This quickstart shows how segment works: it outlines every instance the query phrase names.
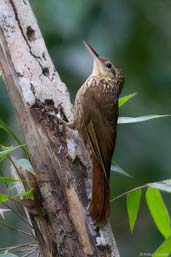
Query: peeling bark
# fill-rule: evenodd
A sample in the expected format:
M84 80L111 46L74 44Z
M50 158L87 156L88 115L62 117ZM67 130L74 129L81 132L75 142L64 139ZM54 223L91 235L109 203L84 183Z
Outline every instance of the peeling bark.
M65 123L72 120L72 106L70 102L69 94L65 85L61 80L51 61L36 21L29 4L28 0L0 0L0 64L8 93L17 115L19 125L24 137L30 153L30 158L36 174L36 183L40 194L43 211L41 217L36 217L33 224L39 245L40 252L42 257L46 257L50 256L55 257L59 256L72 257L100 256L113 257L119 257L118 250L109 224L99 230L95 228L91 219L87 212L88 198L91 188L90 163L84 146L76 131L70 130ZM39 233L36 232L38 227Z

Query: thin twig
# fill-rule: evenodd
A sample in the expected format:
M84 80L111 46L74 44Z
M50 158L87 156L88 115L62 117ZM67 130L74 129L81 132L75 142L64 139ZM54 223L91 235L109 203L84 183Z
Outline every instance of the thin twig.
M26 243L19 245L13 246L1 248L0 249L1 252L7 250L15 250L15 249L27 246L27 247L32 245L33 248L35 244L34 242L28 242L30 243Z
M36 257L40 257L40 252L38 248L38 252L36 256Z
M5 185L6 189L10 196L12 196L11 192L9 191L9 187L7 183L6 182L2 183ZM4 176L2 170L0 170L0 174L3 178Z
M2 203L4 206L8 208L18 217L27 225L28 225L29 228L33 229L33 226L30 224L28 222L21 214L16 211L6 203Z
M27 220L27 224L29 224L29 225L32 229L32 231L30 231L33 237L36 239L35 236L34 231L34 227L32 226L30 218L28 213L25 209L26 216L28 220L24 219L26 222ZM12 164L16 171L19 177L21 178L20 173L20 171L17 166L15 162L10 156L9 154L8 158ZM19 201L13 198L14 199L10 199L12 200L19 203ZM17 213L21 216L22 216L19 212ZM24 185L23 183L24 191L25 189Z
M11 199L13 196L9 189L8 183L4 182L4 184ZM15 203L15 207L16 206L18 212L20 212L18 205ZM0 174L3 178L3 173L0 169Z
M12 196L12 194L9 189L8 183L4 182L3 184L4 184L8 193L11 198ZM0 174L3 178L3 173L1 169L0 172ZM18 206L16 204L16 206L18 210Z
M17 166L14 161L10 155L7 156L7 157L14 167L18 174L20 174L20 172Z
M0 221L0 224L5 226L9 229L14 230L16 231L24 234L32 237L32 234L29 233L20 229L18 229L7 224L7 223Z
M18 175L20 174L19 171L19 170L15 162L11 156L9 154L7 157L12 164ZM15 202L15 205L17 209L18 213L20 213L20 209L19 208L17 204ZM13 196L11 195L10 195L11 197ZM23 185L23 187L24 187L24 186ZM22 214L20 214L20 215L21 215Z
M25 257L26 257L32 254L33 253L39 249L36 247L28 253L22 256Z
M22 248L20 249L15 251L14 249L15 253L24 253L30 251L36 247L34 246L30 246L32 247ZM22 257L23 257L23 256L22 255Z
M143 185L132 189L117 196L110 200L110 202L113 202L118 199L128 194L128 193L136 191L136 190L144 188L148 186L149 184L150 183L146 184Z
M19 253L23 253L21 254L28 252L29 251L33 251L31 250L36 248L38 251L38 244L36 244L34 245L29 247L28 245L26 249L25 247L17 250L14 250L14 252L18 254ZM22 255L22 257L23 257L23 256Z

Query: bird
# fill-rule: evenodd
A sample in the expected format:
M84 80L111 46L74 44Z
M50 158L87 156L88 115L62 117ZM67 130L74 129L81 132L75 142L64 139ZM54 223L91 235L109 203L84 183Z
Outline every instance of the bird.
M108 223L110 208L110 187L109 182L110 176L111 162L115 146L118 115L118 99L124 85L124 77L119 68L108 59L99 55L88 42L83 41L84 44L93 58L93 67L92 72L88 78L80 88L76 95L74 105L74 113L73 126L79 133L86 147L90 157L92 174L92 190L91 199L88 208L89 213L96 224L100 225L104 225Z

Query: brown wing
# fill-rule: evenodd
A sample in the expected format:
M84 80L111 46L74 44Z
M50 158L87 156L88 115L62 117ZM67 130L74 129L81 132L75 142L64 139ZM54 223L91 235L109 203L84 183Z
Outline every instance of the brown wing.
M115 94L115 90L111 87L104 86L104 83L97 81L96 85L90 83L85 83L80 89L77 94L74 107L74 126L79 132L83 139L86 144L90 145L91 149L92 177L92 195L91 200L89 206L89 212L93 219L99 224L106 224L108 219L109 213L110 203L109 201L110 197L109 180L111 160L115 145L116 131L117 120L118 114L118 94Z
M115 145L116 135L116 129L118 113L118 109L117 98L109 96L109 101L103 100L105 98L100 94L102 94L102 90L97 93L97 89L89 88L84 96L85 110L89 114L89 118L87 124L85 124L85 133L87 134L89 142L96 158L101 165L107 177L109 177L110 171L111 160Z

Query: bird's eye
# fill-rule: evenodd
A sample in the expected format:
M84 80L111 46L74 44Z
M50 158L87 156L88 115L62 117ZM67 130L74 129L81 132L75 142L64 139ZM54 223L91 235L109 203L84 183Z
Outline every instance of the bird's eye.
M113 67L112 66L112 64L110 63L106 63L106 67L109 68Z

